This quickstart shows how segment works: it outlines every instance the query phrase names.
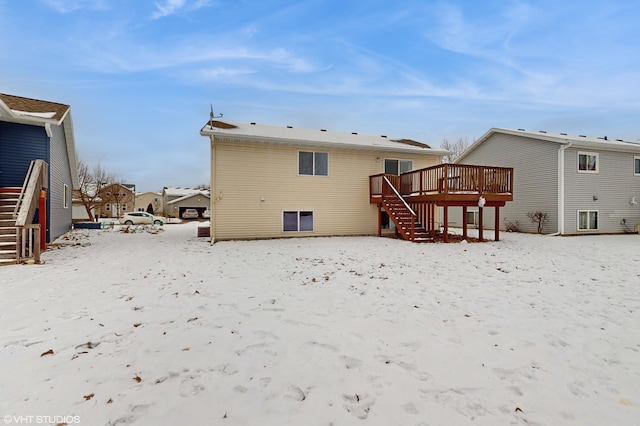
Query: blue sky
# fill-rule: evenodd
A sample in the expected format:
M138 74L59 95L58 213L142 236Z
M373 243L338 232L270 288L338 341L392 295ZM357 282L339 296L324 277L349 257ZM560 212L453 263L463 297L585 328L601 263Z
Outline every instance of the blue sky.
M138 191L159 190L164 186L192 187L209 181L209 143L198 132L208 119L209 103L228 120L406 137L439 146L443 139L478 138L492 126L640 140L640 1L539 1L407 1L161 0L0 0L0 92L71 104L77 145L81 158L91 164L99 162L126 182L136 183Z

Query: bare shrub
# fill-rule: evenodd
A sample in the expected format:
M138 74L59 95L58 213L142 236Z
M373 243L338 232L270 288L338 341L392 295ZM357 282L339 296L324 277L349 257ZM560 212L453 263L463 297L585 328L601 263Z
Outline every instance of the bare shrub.
M506 232L520 232L519 226L519 222L517 220L513 221L504 219L505 226Z
M531 221L533 223L537 223L537 231L540 235L542 233L544 226L544 225L548 220L548 214L545 212L537 211L535 212L529 212L528 211L527 216Z

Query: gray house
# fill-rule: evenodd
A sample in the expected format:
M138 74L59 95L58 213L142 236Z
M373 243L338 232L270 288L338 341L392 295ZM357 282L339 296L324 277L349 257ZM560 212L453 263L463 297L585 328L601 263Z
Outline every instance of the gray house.
M188 209L194 209L198 211L199 217L203 217L203 213L210 207L210 191L206 190L186 188L176 188L164 187L162 194L163 214L168 217L181 218L184 212Z
M565 235L596 234L635 232L640 222L640 144L618 140L611 140L606 137L598 138L541 132L492 128L473 144L455 161L459 164L484 164L514 168L514 199L502 211L501 229L505 229L507 224L517 222L520 230L524 232L537 232L537 225L528 218L527 213L540 211L547 214L548 220L544 225L543 233L557 233ZM468 211L465 220L472 226L477 217L477 208ZM493 223L492 212L489 208L485 215L487 223ZM462 217L454 217L452 221L462 224Z

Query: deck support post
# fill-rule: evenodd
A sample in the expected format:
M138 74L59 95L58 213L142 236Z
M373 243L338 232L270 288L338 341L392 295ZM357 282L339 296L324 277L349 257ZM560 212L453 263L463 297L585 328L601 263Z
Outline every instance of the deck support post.
M479 207L478 221L479 233L479 240L482 241L483 241L483 226L484 228L483 221L483 207Z
M47 194L46 190L41 190L39 196L38 204L38 208L39 216L38 221L40 225L40 229L38 230L40 237L40 249L44 251L46 248L47 213L46 206Z
M446 244L448 241L448 206L446 203L444 206L443 222L444 220L444 231L443 240Z
M495 241L499 241L500 226L499 211L499 206L495 206L495 222L494 226L495 232Z
M378 204L378 227L377 236L380 237L382 236L382 215L383 211L382 204Z
M466 239L467 237L467 206L463 206L463 213L462 217L463 225L463 239Z

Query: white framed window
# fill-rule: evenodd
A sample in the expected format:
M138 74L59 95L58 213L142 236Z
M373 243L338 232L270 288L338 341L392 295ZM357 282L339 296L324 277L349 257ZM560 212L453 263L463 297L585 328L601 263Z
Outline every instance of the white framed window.
M122 205L122 209L123 213L125 211L127 211L127 204L125 203L123 204Z
M413 169L412 160L408 160L394 159L385 158L384 163L385 170L384 171L385 174L399 175L403 173L407 172Z
M283 211L283 232L310 232L314 230L313 215L313 211Z
M67 184L63 184L63 207L64 209L68 209L69 207L69 188Z
M578 152L578 172L583 173L599 173L599 154L592 152Z
M468 209L467 212L466 221L467 225L478 226L479 222L479 212L477 209L473 210L474 209Z
M634 175L636 176L640 176L640 156L635 156L634 159Z
M106 203L105 206L105 211L110 211L111 209L111 205L110 203Z
M598 211L577 211L577 224L578 222L577 231L583 231L598 230Z
M324 152L318 152L298 151L298 175L328 176L328 153Z

